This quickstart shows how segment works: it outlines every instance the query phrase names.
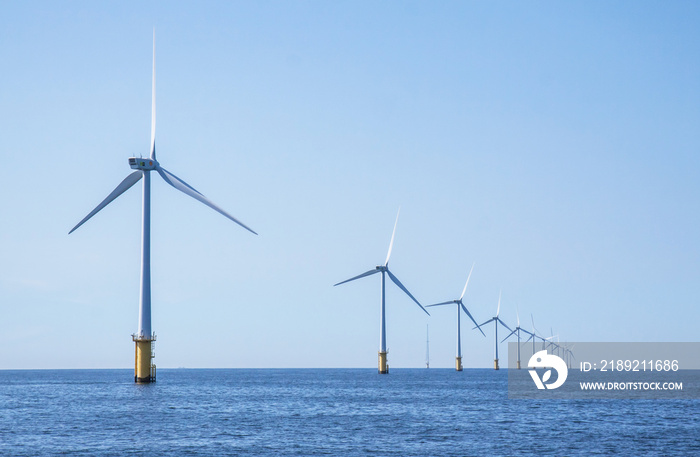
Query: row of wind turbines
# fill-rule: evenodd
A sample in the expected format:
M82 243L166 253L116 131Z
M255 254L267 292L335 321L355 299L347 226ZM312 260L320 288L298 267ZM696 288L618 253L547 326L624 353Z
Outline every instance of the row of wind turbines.
M381 273L380 326L380 333L378 359L378 370L380 374L387 374L389 370L387 355L386 334L386 306L385 293L386 275L398 287L430 317L430 313L425 308L451 305L455 307L457 316L457 333L455 371L463 371L461 343L461 316L463 311L475 325L472 330L478 330L485 337L482 327L493 322L494 328L494 369L499 371L499 355L498 326L500 325L510 332L500 343L504 342L514 335L517 337L517 369L521 368L520 348L522 344L532 341L533 355L535 351L535 344L538 339L542 342L542 349L552 348L559 355L561 351L568 362L573 355L570 348L560 344L557 335L541 336L534 326L534 319L531 314L532 326L532 332L522 328L520 324L519 311L516 307L517 324L515 329L511 329L500 317L501 295L500 291L496 315L479 325L463 302L474 267L474 263L469 272L465 285L459 298L424 306L418 301L389 269L389 262L393 247L400 210L399 208L396 219L386 259L383 264L349 279L333 284L336 286L379 273ZM528 339L521 343L521 333L528 335ZM427 359L426 366L430 366Z
M156 382L156 370L153 361L156 336L152 329L151 316L151 264L150 260L151 172L155 171L169 185L209 207L253 234L257 233L217 205L187 183L164 168L156 158L155 136L156 129L155 29L153 39L152 108L150 149L147 157L130 157L128 161L130 168L134 170L100 203L69 231L70 235L96 214L142 179L142 229L140 291L138 331L131 336L135 346L135 364L134 381L140 383ZM386 342L385 293L386 276L411 298L425 313L430 314L389 269L389 263L398 220L398 213L385 263L359 275L335 285L339 285L381 272L381 300L379 373L388 373ZM497 327L499 323L509 330L511 329L498 317L500 309L500 298L496 316L479 325L474 319L462 301L468 285L471 272L459 299L428 305L428 307L437 306L456 305L457 313L457 358L456 367L458 371L462 371L461 356L461 310L466 313L481 333L485 335L480 327L490 322L494 322L496 335L495 368L498 369L498 350ZM516 333L520 341L520 331L530 335L531 340L539 339L545 342L554 338L544 338L537 335L534 329L530 332L521 329L518 321L518 326L504 340Z

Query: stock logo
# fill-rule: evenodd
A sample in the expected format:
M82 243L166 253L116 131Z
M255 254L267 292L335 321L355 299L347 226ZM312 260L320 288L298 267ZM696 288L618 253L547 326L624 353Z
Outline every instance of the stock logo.
M559 357L552 354L548 354L545 349L534 354L530 359L528 363L529 372L538 389L555 389L561 386L565 382L568 375L568 369L565 362ZM553 368L557 373L556 381L548 384L544 384L551 378ZM535 368L549 368L543 375L541 380Z

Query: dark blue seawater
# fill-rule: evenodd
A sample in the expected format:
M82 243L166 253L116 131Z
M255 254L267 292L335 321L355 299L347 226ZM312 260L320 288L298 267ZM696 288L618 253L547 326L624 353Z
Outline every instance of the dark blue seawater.
M459 373L449 369L394 369L390 375L379 376L374 369L161 370L156 385L134 385L132 370L70 370L0 371L0 456L70 455L75 456L239 456L318 455L469 456L530 455L563 456L617 455L700 456L700 400L508 400L507 370L472 369Z

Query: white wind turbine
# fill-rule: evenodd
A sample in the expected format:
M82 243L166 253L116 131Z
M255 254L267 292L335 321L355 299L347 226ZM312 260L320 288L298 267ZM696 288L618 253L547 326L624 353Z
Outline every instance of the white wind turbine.
M533 341L533 355L535 352L535 342L538 337L541 340L542 344L542 350L546 350L545 343L549 341L552 337L544 338L546 337L541 336L541 332L539 332L536 328L534 324L534 318L531 313L531 318L533 329L533 333L532 337ZM526 342L530 340L530 338L527 339Z
M530 355L534 355L536 351L535 345L536 343L536 339L538 338L542 340L543 344L546 340L537 334L537 329L535 328L533 315L531 313L531 317L532 327L533 329L531 334L530 332L530 337L524 342L526 343L531 340L532 340L532 354Z
M552 354L554 354L554 350L558 351L557 352L557 356L558 355L559 349L558 340L559 342L559 334L555 335L554 336L552 327L550 327L550 337L546 338L547 341L549 341L548 346L547 344L546 348L553 347ZM555 343L555 339L556 337L556 341Z
M516 304L516 309L517 325L515 329L507 336L500 342L505 342L508 338L514 334L516 334L517 338L517 363L516 368L521 369L520 345L520 339L521 341L520 332L523 332L532 336L533 334L526 330L520 327L519 314L519 310Z
M568 344L564 346L564 353L566 361L568 368L571 368L571 364L572 358L575 359L574 355L572 350L575 345L574 344L568 345Z
M498 325L499 323L511 332L513 330L505 324L499 317L500 310L501 294L499 290L499 298L496 316L495 316L481 324L478 326L483 326L488 323L493 321L494 323L495 340L494 365L494 369L497 370L499 369L498 346Z
M396 276L392 274L388 267L390 257L393 245L400 210L399 208L386 260L383 265L378 265L373 269L344 281L333 285L336 286L381 272L381 296L380 327L379 371L380 375L388 373L386 342L385 300L385 274L421 308L426 314L431 315L405 287Z
M151 201L150 186L150 171L156 171L169 185L208 206L249 231L257 235L254 231L212 202L191 186L162 167L156 159L155 136L156 115L155 98L155 32L154 30L153 45L152 108L150 152L148 158L141 158L133 157L129 158L129 164L131 168L137 170L130 174L94 209L74 227L70 230L69 235L102 209L143 178L142 209L142 236L140 292L138 334L131 335L136 344L135 382L155 382L155 366L151 364L155 335L152 331L151 324L151 286L150 263L150 205Z
M473 270L474 263L471 268L462 293L459 299L455 300L447 301L435 304L429 305L426 307L449 305L456 304L457 314L457 340L456 367L456 371L463 371L462 363L461 340L461 312L464 311L474 323L482 334L485 335L462 301L467 289L468 283Z

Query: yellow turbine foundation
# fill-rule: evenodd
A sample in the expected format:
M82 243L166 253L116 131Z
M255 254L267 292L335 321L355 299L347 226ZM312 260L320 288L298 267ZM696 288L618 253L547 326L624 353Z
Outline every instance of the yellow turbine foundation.
M379 352L379 365L378 369L380 374L387 374L388 372L387 356L387 352Z
M462 362L462 357L456 357L456 371L463 371Z
M517 369L521 369L520 359L519 361L518 359L517 364Z
M498 359L495 359L494 362L494 368L495 370L499 370L499 366Z
M155 333L152 338L142 338L132 335L132 338L135 343L135 375L134 380L138 383L150 383L156 381L156 368L152 361L155 356L153 352L153 343L155 340Z

